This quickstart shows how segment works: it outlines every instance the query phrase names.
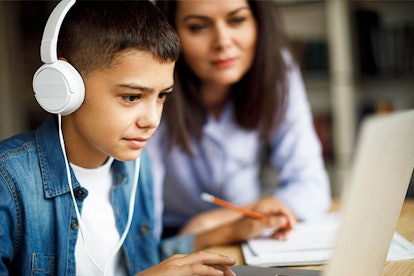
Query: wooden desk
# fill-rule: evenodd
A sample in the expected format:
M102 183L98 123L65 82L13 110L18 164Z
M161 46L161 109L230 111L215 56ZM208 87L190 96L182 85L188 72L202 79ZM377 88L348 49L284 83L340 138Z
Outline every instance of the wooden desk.
M401 211L400 217L397 224L396 230L403 236L410 241L414 243L414 200L410 199L405 201ZM396 276L395 275L401 276L405 276L414 275L414 259L410 260L400 261L386 261L382 275ZM208 249L208 250L235 257L237 260L237 264L241 265L245 264L245 262L242 251L239 245L228 245L224 246L215 246ZM324 266L307 266L305 267L299 267L302 269L318 269ZM337 208L336 207L337 203L335 201L333 209Z

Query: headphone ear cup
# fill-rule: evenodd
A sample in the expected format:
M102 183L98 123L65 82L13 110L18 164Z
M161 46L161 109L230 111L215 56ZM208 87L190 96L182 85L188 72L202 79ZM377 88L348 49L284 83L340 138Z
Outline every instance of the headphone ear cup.
M67 115L77 110L81 105L84 99L85 90L84 83L81 76L77 70L69 63L58 59L56 62L42 65L36 72L33 78L33 89L35 93L35 98L42 108L51 113L56 114Z

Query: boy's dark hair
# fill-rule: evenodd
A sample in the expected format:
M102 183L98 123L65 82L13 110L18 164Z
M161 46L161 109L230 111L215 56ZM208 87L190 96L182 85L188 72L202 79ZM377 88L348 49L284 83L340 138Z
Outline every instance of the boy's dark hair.
M92 71L110 65L120 52L132 49L151 52L156 60L163 62L173 62L178 59L180 51L179 39L175 31L168 23L164 15L150 1L77 1L63 20L58 39L58 56L66 59L83 75L87 74Z
M242 79L231 87L231 100L234 107L234 113L237 123L243 128L249 130L259 129L263 143L268 144L271 132L277 127L285 112L287 87L286 80L287 67L282 55L282 50L287 47L287 42L280 23L274 15L275 9L273 1L248 0L248 2L258 26L258 34L254 60L251 68ZM176 143L190 154L189 141L193 136L199 140L202 136L202 129L207 117L207 112L201 100L199 89L200 81L181 57L176 64L175 71L175 94L165 106L164 115L172 145ZM177 7L177 0L158 0L156 4L166 16L170 24L175 28L175 15Z

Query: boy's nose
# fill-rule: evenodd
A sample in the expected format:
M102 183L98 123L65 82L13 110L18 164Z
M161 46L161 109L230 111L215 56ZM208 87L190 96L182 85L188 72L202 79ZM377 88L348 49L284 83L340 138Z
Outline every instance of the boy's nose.
M155 104L148 104L145 108L141 109L140 115L137 116L137 118L136 123L138 127L143 128L157 128L159 124L160 120L161 112L158 111L159 107Z

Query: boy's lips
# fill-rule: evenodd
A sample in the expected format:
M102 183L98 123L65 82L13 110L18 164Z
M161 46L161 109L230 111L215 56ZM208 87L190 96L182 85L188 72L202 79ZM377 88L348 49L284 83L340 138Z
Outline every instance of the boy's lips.
M132 147L136 149L140 149L145 147L149 138L125 138L124 140L128 142Z

